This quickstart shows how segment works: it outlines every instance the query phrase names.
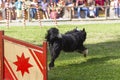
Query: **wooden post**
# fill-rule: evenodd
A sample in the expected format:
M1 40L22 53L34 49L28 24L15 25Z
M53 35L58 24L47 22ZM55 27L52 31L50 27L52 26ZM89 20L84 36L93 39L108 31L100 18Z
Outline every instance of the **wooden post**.
M9 28L9 2L7 5L7 10L6 11L7 15L7 19L6 24L7 28Z
M54 16L53 14L54 17L55 25L57 28L57 23L56 16L57 18L56 13L56 5L57 4L53 3L53 10Z
M8 20L9 18L9 23L13 21L11 21L12 18L11 13L11 9L9 9L8 13L9 11L9 17Z
M52 10L53 22L55 22L55 26L57 26L56 14L56 9L55 11L54 6L52 7L53 9Z
M0 31L0 80L3 80L3 70L4 72L3 65L3 61L4 49L4 44L2 36L4 35L4 31Z
M47 75L47 42L43 42L43 50L44 48L43 53L43 55L44 59L43 57L45 64L44 62L44 66L46 66L43 71L44 71L45 77L44 75L44 80L48 80L47 77L48 73Z
M57 26L56 14L55 10L54 12L54 16L55 26Z
M23 2L23 23L25 28L26 26L26 21L25 16L26 18L25 11L25 2Z
M28 9L28 14L27 12L28 16L28 21L30 22L31 21L30 18L30 6Z
M42 27L41 22L39 10L39 8L38 10L39 6L38 3L36 7L38 20L39 21L40 27Z
M108 6L105 6L105 19L107 19L107 14Z

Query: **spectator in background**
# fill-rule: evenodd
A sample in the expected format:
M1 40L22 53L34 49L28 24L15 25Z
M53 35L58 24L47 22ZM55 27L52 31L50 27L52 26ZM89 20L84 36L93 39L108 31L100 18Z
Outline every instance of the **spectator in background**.
M40 5L43 0L38 0L38 5Z
M105 1L106 0L95 0L96 10L96 17L99 17L99 10L105 11L104 10L106 9L104 7L105 3L104 5Z
M22 0L22 17L25 19L29 19L29 18L28 15L29 17L29 12L31 1L29 0Z
M2 15L2 6L1 8L2 4L2 1L0 1L0 19L1 21L2 17L1 13Z
M2 6L3 1L1 0L0 1L0 8L1 10Z
M31 4L31 1L29 0L24 0L26 12L27 10L28 12Z
M47 9L48 11L48 3L44 0L41 2L41 7L44 17L44 18L48 19L49 18L48 13Z
M114 0L111 0L110 5L110 17L114 17Z
M3 1L1 0L0 1L0 8L1 6L1 5Z
M19 1L15 2L16 12L17 16L16 17L18 21L21 21L22 15L22 1L21 0L17 0Z
M17 0L13 0L11 1L12 5L11 14L11 18L12 20L16 20L16 14L15 9L16 11L15 5L15 1Z
M73 5L76 6L76 0L73 0Z
M67 0L65 4L67 8L68 11L72 10L72 18L74 15L74 4L72 0Z
M88 3L87 1L89 8L89 17L97 17L95 16L96 12L95 1L93 0L88 0Z
M33 0L30 5L30 17L31 19L35 19L35 16L37 12L36 8L38 5L38 4L37 0Z
M119 14L119 1L118 0L114 0L114 14L115 14L114 18L118 18Z
M73 7L73 3L72 0L67 0L65 4L65 5L69 7L69 6L72 7Z
M110 7L111 1L109 0L105 0L106 4L107 12L107 17L111 16L110 15Z
M120 17L120 0L118 0L119 6L119 13L118 17Z
M12 2L10 0L6 0L5 5L5 10L6 14L7 15L7 11L8 13L9 14L11 14L11 11L13 8ZM9 16L10 18L10 15L8 15ZM6 15L6 18L7 18L7 16ZM7 9L8 9L9 10L7 10Z
M53 3L57 4L59 0L46 0L47 3Z
M23 7L26 11L30 6L30 2L31 4L30 0L22 0L22 9L23 11Z
M5 0L0 0L0 6L2 14L2 19L5 19L6 18L5 11Z
M50 19L54 19L58 18L57 6L56 3L51 3L50 5L49 3L49 8L48 12L50 15Z
M57 7L58 16L59 18L63 18L65 6L65 0L59 0L57 4L58 9Z
M81 19L81 15L79 14L81 14L81 10L85 11L85 18L88 18L88 8L86 6L86 1L84 0L77 0L76 3L77 10L78 18Z

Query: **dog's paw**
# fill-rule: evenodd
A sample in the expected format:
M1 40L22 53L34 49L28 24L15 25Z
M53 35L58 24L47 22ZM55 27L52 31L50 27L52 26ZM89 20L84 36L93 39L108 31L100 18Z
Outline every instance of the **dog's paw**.
M88 54L88 49L87 49L82 52L85 58Z
M54 68L52 67L48 67L48 71L52 70Z

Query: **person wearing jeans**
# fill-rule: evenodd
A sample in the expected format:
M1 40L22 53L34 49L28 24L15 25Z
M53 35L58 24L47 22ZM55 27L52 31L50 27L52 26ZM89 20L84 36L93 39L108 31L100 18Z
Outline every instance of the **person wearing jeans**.
M81 18L81 15L80 14L82 9L85 13L85 18L88 18L88 8L86 7L78 7L77 11L78 15L78 18Z
M35 15L37 12L36 8L38 3L37 4L37 0L33 0L31 3L30 8L31 6L30 11L30 17L33 19L35 19Z
M81 18L80 14L81 12L82 9L85 13L85 18L88 18L88 9L85 4L86 4L85 0L77 0L76 3L77 8L77 12L78 18Z
M95 14L96 12L96 17L99 17L99 10L105 11L103 10L105 10L104 6L105 4L105 0L95 0L96 10Z
M31 18L35 18L35 14L37 13L36 8L31 8L30 11L30 16Z

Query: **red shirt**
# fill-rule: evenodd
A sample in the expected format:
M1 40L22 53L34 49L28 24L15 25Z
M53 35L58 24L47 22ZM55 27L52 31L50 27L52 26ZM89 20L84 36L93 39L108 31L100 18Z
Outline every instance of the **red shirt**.
M95 0L95 4L100 6L104 6L104 4L105 0Z

